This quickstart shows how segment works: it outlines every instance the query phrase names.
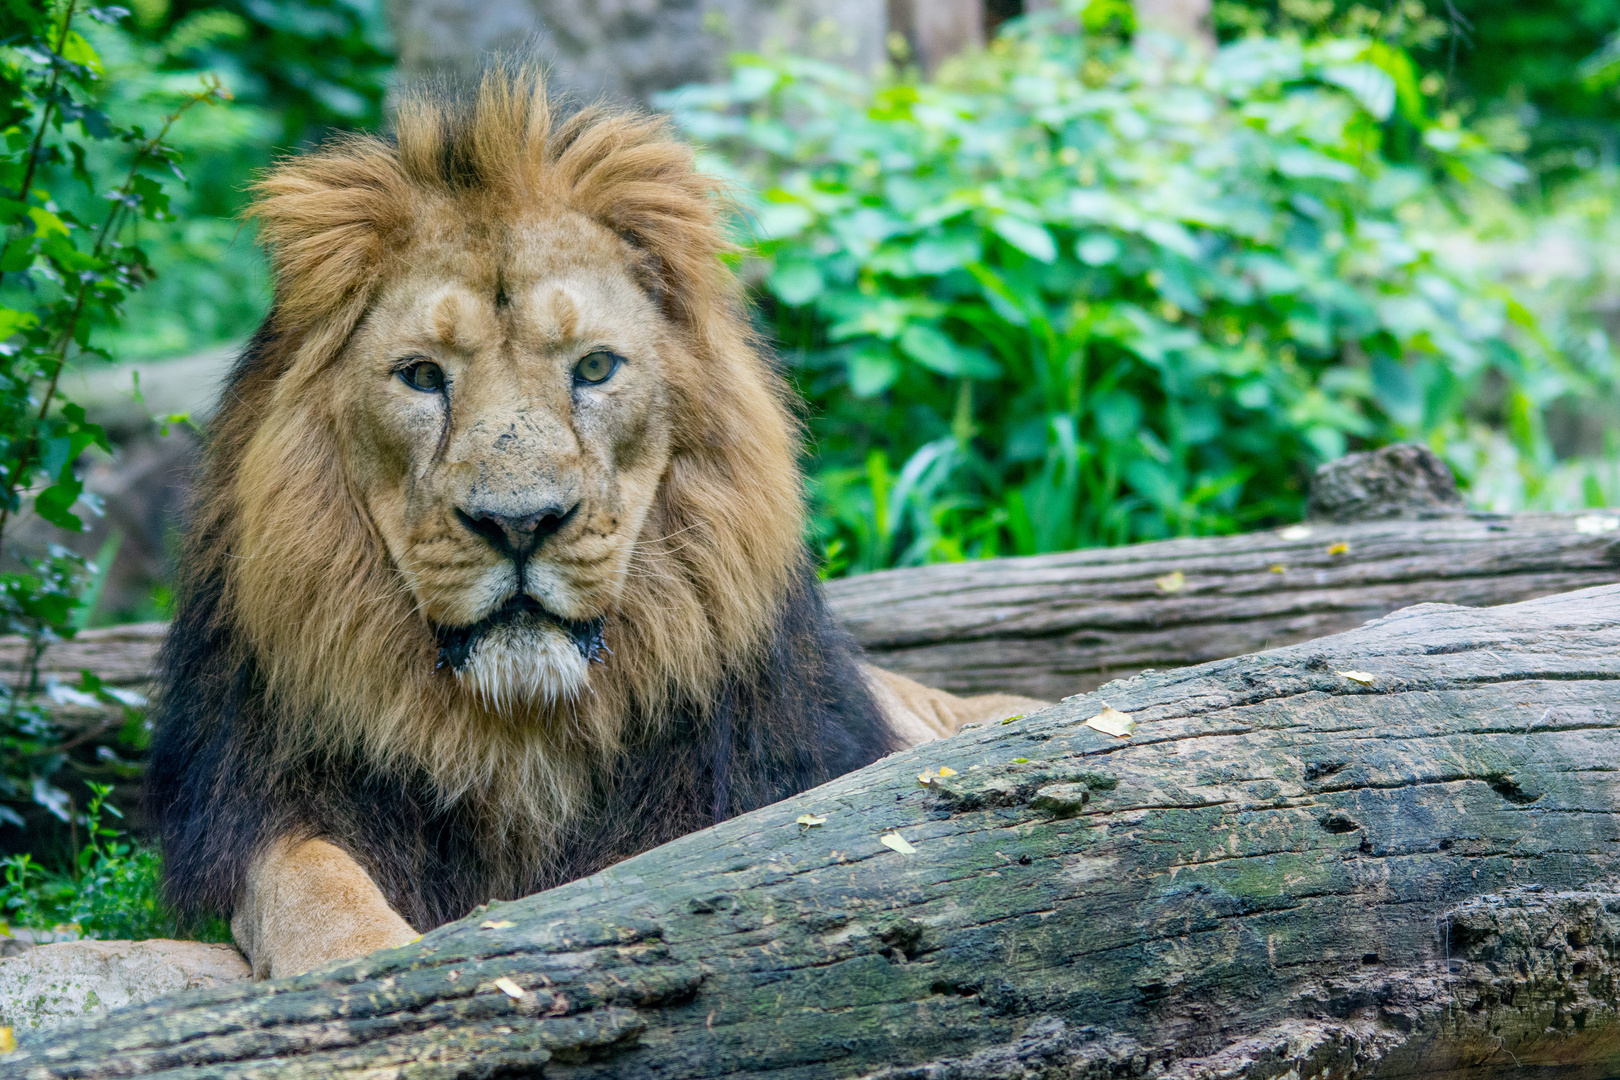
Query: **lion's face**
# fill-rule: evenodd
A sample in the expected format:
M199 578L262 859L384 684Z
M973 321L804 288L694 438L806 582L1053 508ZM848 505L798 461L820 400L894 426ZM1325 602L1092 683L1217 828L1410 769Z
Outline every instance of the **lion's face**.
M669 382L661 360L668 350L664 316L636 279L628 245L584 218L566 216L508 230L475 246L423 245L397 279L384 283L342 360L339 438L344 469L417 606L440 640L440 661L494 707L578 696L601 646L601 628L624 587L636 545L670 459Z

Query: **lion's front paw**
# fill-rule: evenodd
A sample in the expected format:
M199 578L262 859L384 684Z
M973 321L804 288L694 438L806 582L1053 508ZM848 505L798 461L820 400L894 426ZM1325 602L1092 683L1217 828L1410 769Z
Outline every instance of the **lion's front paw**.
M343 850L321 840L273 846L254 866L247 890L230 923L238 945L250 959L256 979L279 978L300 974L328 963L411 943L420 935L392 909L369 875Z

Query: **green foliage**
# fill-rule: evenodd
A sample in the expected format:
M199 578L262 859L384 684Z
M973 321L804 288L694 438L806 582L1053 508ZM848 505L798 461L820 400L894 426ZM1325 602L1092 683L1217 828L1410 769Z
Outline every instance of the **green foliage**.
M1524 159L1537 177L1567 181L1605 158L1612 163L1617 151L1615 122L1620 119L1620 3L1615 0L1541 0L1533 6L1501 0L1402 0L1398 3L1366 3L1361 0L1217 0L1212 9L1218 31L1228 40L1250 34L1314 36L1323 32L1372 36L1409 48L1430 99L1473 119L1502 147L1524 152Z
M1248 529L1298 517L1310 468L1355 446L1413 437L1436 442L1471 406L1521 394L1532 381L1568 394L1581 386L1547 351L1525 309L1444 258L1425 222L1464 184L1515 182L1522 172L1449 116L1434 117L1403 51L1377 39L1243 39L1208 60L1159 55L1032 20L933 85L904 76L873 85L811 61L741 59L729 83L672 95L678 122L763 196L751 207L764 317L811 404L824 541L832 571ZM1397 121L1417 136L1405 164L1385 155L1388 130ZM1542 453L1531 423L1516 434L1522 454Z
M80 530L82 506L95 509L75 470L81 454L93 447L108 449L104 433L58 392L58 380L68 360L107 355L96 332L116 324L126 298L152 278L152 265L136 234L140 225L170 219L170 185L183 180L177 151L165 141L177 120L196 106L221 100L222 92L214 79L180 97L155 127L121 123L100 108L96 87L105 74L104 63L81 26L117 22L121 9L84 7L69 0L43 8L23 4L0 8L0 98L0 226L4 240L0 253L0 540L27 503L42 520L67 531ZM83 589L95 568L62 547L39 560L18 559L0 575L0 633L22 635L29 648L16 682L0 688L0 800L37 802L71 827L78 825L72 799L54 780L80 739L65 739L51 717L51 701L130 708L136 703L126 693L105 688L88 672L78 688L39 685L39 663L46 647L75 634ZM139 717L125 713L125 742L133 745L140 737ZM23 824L16 810L0 805L0 821ZM92 159L116 163L116 170L92 169Z
M83 817L88 840L78 852L71 871L53 872L39 865L26 852L0 860L0 908L10 930L21 928L37 932L103 939L140 939L178 936L177 926L160 895L159 853L151 846L131 842L121 830L105 821L105 816L122 817L117 808L107 801L111 787L91 783L92 795ZM224 925L210 924L199 937L203 940L230 941Z
M168 214L139 224L140 243L151 264L162 269L126 302L120 323L104 328L99 339L109 355L120 362L183 354L221 341L245 338L262 317L270 290L253 228L238 218L254 172L268 162L281 125L274 111L233 100L213 108L186 110L171 124L165 142L185 164L187 184L170 186ZM166 49L127 32L122 25L89 25L86 35L102 59L103 76L86 89L86 99L118 124L155 130L194 92L201 74L164 71ZM117 182L126 164L118 145L99 141L85 146L84 172L92 179L88 184L46 167L50 190L59 204L83 217L95 213L103 189Z
M161 50L150 59L158 72L215 71L243 101L259 107L279 122L280 130L270 143L285 149L316 142L328 131L379 127L392 56L380 0L134 0L133 33Z
M229 89L234 99L228 107L185 113L172 125L166 142L186 161L188 184L171 192L170 218L142 224L142 246L163 272L127 303L122 323L102 336L103 345L120 361L173 356L248 336L264 315L271 290L253 226L240 218L255 175L279 153L315 143L334 130L379 127L390 61L380 3L321 0L293 3L228 0L220 4L145 0L115 26L87 25L85 35L102 59L103 75L88 91L96 107L120 123L155 128L204 74ZM87 145L86 170L102 186L111 181L122 162L103 144ZM57 198L76 210L99 197L84 187L63 183L52 188Z

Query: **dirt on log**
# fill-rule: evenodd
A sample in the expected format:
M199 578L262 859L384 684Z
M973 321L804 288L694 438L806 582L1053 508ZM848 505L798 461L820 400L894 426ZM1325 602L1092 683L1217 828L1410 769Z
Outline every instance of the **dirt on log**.
M1605 1077L1620 1069L1620 588L1607 586L1488 610L1426 603L1336 637L1112 684L1043 712L900 753L803 795L684 838L566 887L481 910L410 945L279 982L178 996L32 1041L0 1063L1 1077L616 1077L854 1077L919 1080L1019 1077ZM1108 708L1131 714L1135 732L1118 738L1087 724Z

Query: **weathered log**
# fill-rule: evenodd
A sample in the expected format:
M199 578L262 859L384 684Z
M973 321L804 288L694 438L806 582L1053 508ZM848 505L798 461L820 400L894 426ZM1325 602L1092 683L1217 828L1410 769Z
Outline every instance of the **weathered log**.
M480 911L407 946L276 983L182 995L29 1042L0 1068L12 1077L832 1077L904 1078L1035 1077L1602 1077L1620 1068L1620 587L1605 587L1488 610L1425 604L1332 638L1112 684L1043 712L903 752L800 796L671 843L571 885ZM1107 706L1132 714L1135 733L1115 738L1087 724Z
M1416 603L1502 604L1620 580L1620 514L1612 510L1350 523L1312 522L1275 531L1216 538L1181 539L1047 555L892 570L828 583L829 604L877 664L955 693L1012 692L1050 700L1096 687L1112 678L1205 662L1335 633Z
M1487 607L1620 580L1620 512L1611 510L1332 524L1320 522L1240 536L1182 539L1023 558L1009 558L888 571L828 582L829 603L876 663L956 693L1013 692L1054 700L1151 667L1162 671L1339 632L1412 604L1437 601ZM111 685L143 688L167 624L145 623L88 631L49 649L41 678L75 682L81 669L93 670ZM0 677L13 683L24 652L17 638L0 638Z

